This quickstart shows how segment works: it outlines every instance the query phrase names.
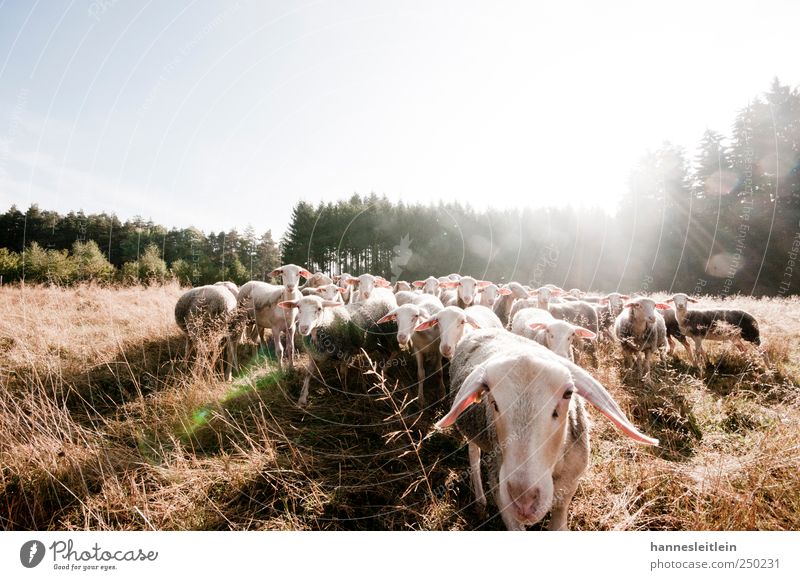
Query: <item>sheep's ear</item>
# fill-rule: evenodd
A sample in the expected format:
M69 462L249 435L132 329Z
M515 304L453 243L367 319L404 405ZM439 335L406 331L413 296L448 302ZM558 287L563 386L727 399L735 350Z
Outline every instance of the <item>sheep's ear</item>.
M508 295L512 294L512 291L510 289L506 288L501 288L499 289L498 290L498 294L501 295Z
M539 291L538 290L529 290L528 289L527 294L532 297L534 296L538 296ZM511 291L508 292L511 293Z
M415 331L420 331L429 329L438 324L438 318L432 318L421 323L415 327Z
M629 303L625 303L624 306L626 308L631 308L635 306L637 304L634 302L627 302Z
M414 281L413 283L412 281L412 286L419 288L423 287L425 284L425 282L423 281Z
M394 309L377 321L377 324L382 324L387 323L391 321L396 320L397 316L397 309Z
M340 294L345 294L346 290L345 288L339 287L337 289Z
M305 269L301 268L299 270L299 274L305 278L308 279L312 278L313 276L310 272Z
M358 278L354 278L352 277L347 279L347 284L354 285L358 285L360 281Z
M593 340L597 337L596 333L590 330L583 327L575 327L575 335L580 337L589 339Z
M609 303L609 299L607 297L605 298L601 298L598 303L604 305Z
M477 282L477 288L484 288L492 284L492 282L490 281L481 280Z
M489 391L489 387L485 381L485 366L478 366L467 377L457 393L450 411L440 420L434 426L436 429L440 430L452 425L464 411L473 404L480 402L481 398L484 393Z
M619 296L623 299L630 299L630 295L622 294Z
M454 288L458 286L460 282L454 281L450 281L446 282L441 282L437 285L441 288Z
M528 327L534 330L543 330L547 328L549 326L545 323L535 321L528 324Z
M381 279L376 279L375 286L378 287L382 287L386 288L391 287L391 283L385 280L385 279L379 278Z
M669 298L664 301L664 302L668 303L672 303L674 302L673 298Z
M655 306L656 309L662 310L671 309L671 307L669 304L661 303L656 303Z
M322 302L322 306L326 308L337 307L342 306L342 302L327 300L323 300Z
M699 300L691 298L687 298L688 301L692 303L698 303L699 301Z
M629 420L605 387L579 366L569 360L559 357L559 362L564 365L571 371L576 389L579 394L605 416L626 435L636 441L644 444L657 446L659 443L658 439L649 437L639 431Z
M282 274L282 268L277 268L268 274L269 277L276 277Z
M299 306L297 301L283 301L279 303L278 302L278 306L285 309L290 310L294 308L298 308Z
M564 294L565 292L564 290L559 288L560 289L551 289L551 295L556 296L558 296Z
M479 323L473 318L469 315L466 315L466 322L472 326L473 328L480 329L481 327Z

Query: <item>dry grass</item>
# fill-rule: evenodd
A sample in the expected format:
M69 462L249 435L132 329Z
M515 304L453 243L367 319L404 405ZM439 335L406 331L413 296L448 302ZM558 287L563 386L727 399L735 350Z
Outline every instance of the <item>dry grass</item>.
M0 525L7 529L502 529L498 516L481 519L471 504L466 449L454 433L428 435L432 417L414 414L414 362L404 359L381 370L379 364L361 356L344 387L331 375L326 385L314 384L306 411L295 407L301 376L296 372L279 373L265 355L252 360L231 385L222 382L207 364L189 368L182 362L183 340L171 316L180 290L177 286L118 289L87 286L72 289L0 287ZM755 352L743 356L727 345L710 346L711 364L703 377L689 365L679 345L680 359L654 369L654 384L643 385L620 374L617 353L603 346L596 373L644 431L663 440L659 450L636 446L594 413L592 466L582 481L570 512L570 528L590 530L623 529L800 529L800 403L798 399L800 307L797 300L735 298L724 303L750 311L760 319L771 367L767 368Z

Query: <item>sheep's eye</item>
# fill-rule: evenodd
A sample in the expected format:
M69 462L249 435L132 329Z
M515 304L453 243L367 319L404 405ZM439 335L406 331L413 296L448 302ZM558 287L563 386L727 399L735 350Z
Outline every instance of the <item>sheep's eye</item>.
M558 412L558 410L556 408L553 412L552 416L554 419L559 417Z
M563 399L570 399L572 396L574 392L571 388L564 392Z
M322 312L322 308L320 306L317 310L318 313Z
M499 413L499 408L495 400L494 399L490 399L492 400L490 401L493 407L494 411Z

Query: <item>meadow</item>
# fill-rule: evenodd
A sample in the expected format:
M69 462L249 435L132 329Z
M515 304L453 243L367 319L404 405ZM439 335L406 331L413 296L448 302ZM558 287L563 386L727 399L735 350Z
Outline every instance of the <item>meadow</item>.
M184 361L184 338L174 321L173 308L183 289L176 285L118 287L87 284L68 288L53 286L0 286L0 527L9 530L425 530L504 529L494 507L482 518L472 502L466 446L455 430L431 433L432 423L446 408L420 416L415 411L415 366L411 357L385 361L362 356L353 361L345 386L333 375L324 384L313 383L307 409L295 405L303 375L297 370L280 371L269 355L248 344L238 348L242 368L231 384L222 381L203 352L197 365ZM605 385L641 430L662 440L659 448L642 447L626 438L592 409L592 459L570 508L569 527L574 530L798 530L800 522L800 299L704 296L703 303L746 309L759 319L768 365L754 349L742 354L729 344L706 343L711 361L701 376L678 344L675 358L654 366L652 384L642 383L621 371L621 355L613 345L600 343L598 366L589 370Z

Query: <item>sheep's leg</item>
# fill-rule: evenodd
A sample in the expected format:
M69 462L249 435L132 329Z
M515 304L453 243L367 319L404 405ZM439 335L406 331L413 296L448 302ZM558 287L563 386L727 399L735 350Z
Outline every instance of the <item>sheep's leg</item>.
M286 329L286 348L289 367L293 368L294 364L295 348L294 344L295 336L295 329L293 325Z
M742 353L746 353L747 349L743 342L741 338L738 338L733 341L738 350Z
M689 355L689 359L692 360L693 356L693 352L689 342L685 336L684 336L679 339L679 340L688 354Z
M232 381L232 375L235 363L235 352L232 339L229 336L226 340L226 355L223 361L223 376L226 381Z
M279 328L272 328L272 336L275 353L278 364L278 368L283 371L283 354L284 348L281 339L281 332Z
M568 508L577 489L578 485L578 478L576 478L568 485L563 487L558 490L551 509L551 519L548 526L548 530L556 531L567 530L568 512Z
M470 442L468 445L469 460L471 477L476 503L481 516L485 515L487 501L483 489L480 466L481 450L478 445Z
M695 347L695 365L702 371L704 370L705 364L706 355L703 349L702 344L702 337L694 337Z
M672 336L667 335L667 339L668 345L668 350L667 355L672 356L674 352L675 348L675 341Z
M442 361L442 357L437 353L435 354L436 364L436 372L438 375L438 379L440 391L440 399L444 399L447 395L447 391L444 380L443 368Z
M425 410L424 382L425 376L424 355L422 350L416 350L415 355L417 364L418 394L417 401L420 411Z
M187 366L194 351L194 344L191 338L188 335L186 339L185 352L185 361Z

